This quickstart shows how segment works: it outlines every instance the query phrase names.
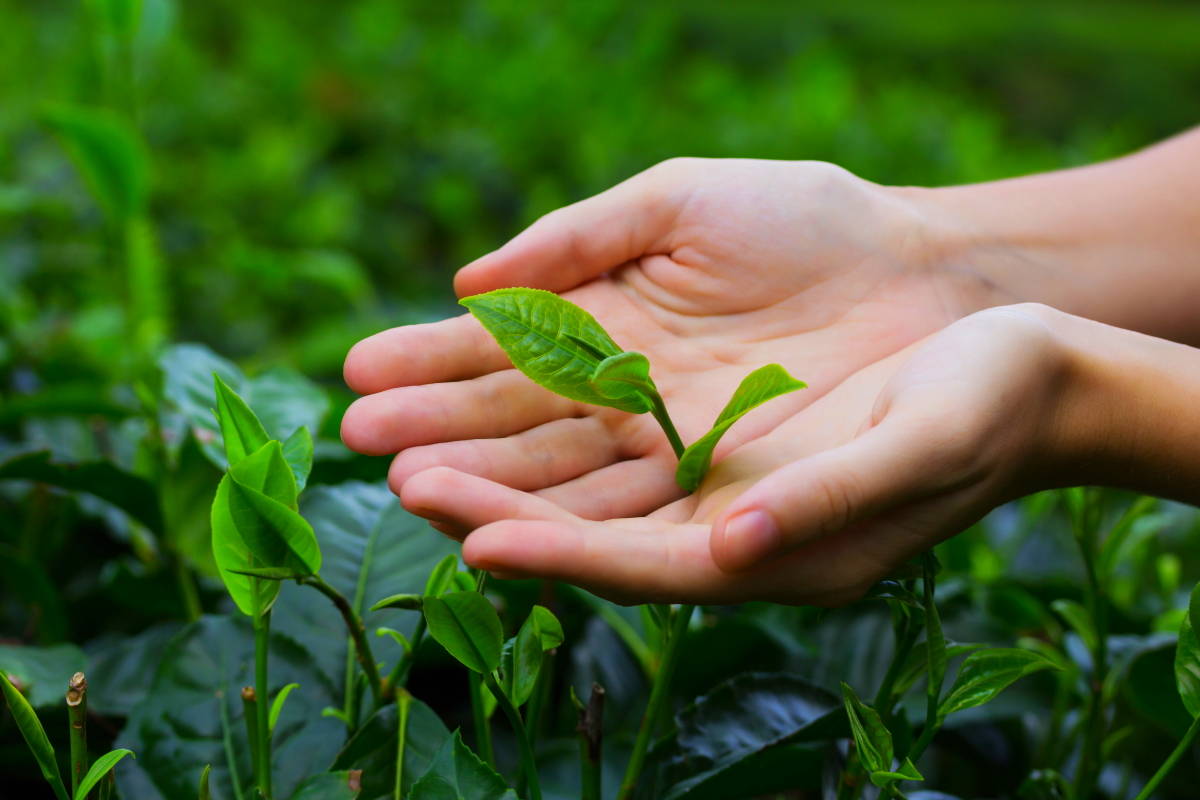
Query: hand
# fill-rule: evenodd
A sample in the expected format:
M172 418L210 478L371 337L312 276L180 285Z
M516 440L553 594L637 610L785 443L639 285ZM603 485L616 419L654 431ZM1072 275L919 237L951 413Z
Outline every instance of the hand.
M723 441L716 458L754 439L826 394L848 376L973 310L998 301L984 283L962 269L943 269L932 257L936 235L910 195L873 185L831 165L812 162L683 159L666 162L590 200L550 213L501 249L460 270L455 283L461 296L514 285L552 289L590 310L625 349L644 351L685 442L704 434L740 380L758 366L779 361L811 388L774 401L741 422ZM497 346L469 314L437 323L396 328L359 342L346 359L348 385L365 395L343 418L343 438L349 447L370 454L398 453L388 477L395 492L420 471L442 465L536 494L580 518L599 519L646 514L681 496L672 479L674 455L651 418L573 403L534 385L513 369Z
M998 504L1032 490L1071 480L1065 465L1078 462L1083 451L1076 372L1058 329L1068 316L1038 305L995 308L964 318L917 345L862 370L769 433L742 446L714 467L698 493L663 508L647 518L589 522L540 497L445 467L422 472L403 485L402 500L410 510L470 532L463 549L467 563L507 577L545 577L571 582L620 602L730 603L753 600L838 606L855 598L901 563L968 526Z

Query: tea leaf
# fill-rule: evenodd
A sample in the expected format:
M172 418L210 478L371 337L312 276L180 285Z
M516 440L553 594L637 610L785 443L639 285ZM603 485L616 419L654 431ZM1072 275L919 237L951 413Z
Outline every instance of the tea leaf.
M0 672L0 687L17 727L38 764L45 780L51 785L58 800L67 800L68 794L63 783L53 748L40 721L26 699L11 683L7 674Z
M407 593L403 593L390 596L378 601L370 607L370 611L376 611L387 608L395 608L405 610L421 610L423 603L423 599L422 595Z
M541 646L543 651L549 651L561 645L564 640L564 634L561 624L555 615L546 607L539 605L534 605L530 613L530 618L536 619L537 625L541 635Z
M1027 650L1011 648L994 648L974 652L967 656L960 668L953 685L939 708L939 717L984 704L995 698L1000 692L1022 677L1046 669L1058 669L1058 666L1040 654Z
M1197 636L1195 622L1200 603L1200 584L1193 589L1190 599L1188 615L1184 617L1180 627L1174 666L1176 685L1180 696L1187 711L1193 718L1200 717L1200 640Z
M298 512L260 491L242 483L233 478L229 495L230 512L239 533L254 559L269 567L285 567L300 575L311 575L319 571L321 562L320 549L311 526Z
M642 400L630 397L619 399L606 397L593 387L591 380L598 366L607 358L623 352L590 313L551 292L524 288L507 288L465 298L459 300L492 335L516 368L536 383L570 399L594 405L606 406L637 413L648 410Z
M269 729L273 731L288 696L294 690L299 687L298 683L292 682L280 689L273 701L269 713Z
M1067 599L1056 599L1050 603L1051 608L1062 617L1075 632L1079 635L1089 652L1095 652L1098 641L1097 633L1087 610L1080 603Z
M805 383L790 376L783 367L777 364L771 364L753 371L743 380L726 406L719 415L710 431L686 449L680 459L676 472L676 481L681 488L691 492L697 488L710 467L714 450L718 442L728 429L748 412L771 399L806 387Z
M426 582L424 590L424 596L440 596L448 591L455 581L455 574L458 568L459 558L457 554L449 554L442 558L430 573Z
M505 645L502 655L502 686L512 703L518 707L527 702L534 690L542 666L543 656L542 637L538 617L532 614L524 622L517 635Z
M201 774L198 790L198 800L211 800L211 793L209 785L210 776L212 767L209 763L204 768Z
M517 800L517 795L508 787L503 778L480 759L464 744L459 733L455 732L444 744L425 773L414 783L409 797L413 800Z
M886 771L891 769L893 757L893 742L891 733L883 723L878 713L872 708L862 703L849 685L843 682L842 686L843 702L850 725L852 735L860 758L869 772Z
M878 787L882 788L897 780L924 780L922 775L907 757L897 771L879 770L870 772L870 780Z
M74 794L74 800L85 800L90 792L102 778L116 766L116 764L126 756L133 756L133 752L128 749L120 748L107 753L96 760L80 782Z
M305 487L313 465L314 455L314 443L307 427L302 426L294 431L283 443L282 448L283 457L293 472L298 490L302 491Z
M650 398L658 397L658 391L649 374L649 362L645 355L637 352L622 352L607 358L597 365L590 378L590 383L595 390L606 398L623 401L641 408L633 413L644 413L650 411L653 405Z
M451 655L470 669L480 673L490 673L499 665L503 641L503 635L499 617L490 602L477 592L464 591L445 595L439 598L425 597L423 609L429 632Z
M215 413L223 437L224 449L228 463L234 465L264 446L270 439L257 416L239 395L234 392L214 371L213 376L217 406Z

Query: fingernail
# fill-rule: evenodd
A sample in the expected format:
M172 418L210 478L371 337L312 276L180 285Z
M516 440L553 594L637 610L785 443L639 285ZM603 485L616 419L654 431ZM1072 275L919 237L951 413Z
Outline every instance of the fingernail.
M760 510L750 510L736 515L726 522L724 533L724 560L730 568L739 569L751 566L779 549L782 543L781 533L770 515Z

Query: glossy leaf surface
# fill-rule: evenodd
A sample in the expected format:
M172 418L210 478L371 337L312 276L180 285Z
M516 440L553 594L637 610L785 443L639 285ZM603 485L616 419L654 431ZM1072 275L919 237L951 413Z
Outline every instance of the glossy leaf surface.
M476 756L463 742L457 731L444 744L426 771L412 786L410 800L517 800L517 795L498 774Z
M499 665L503 643L503 635L500 621L495 609L487 599L476 592L466 591L448 594L439 598L425 597L423 609L430 635L458 660L470 669L480 673L489 673Z
M125 757L134 755L130 749L119 748L111 751L96 759L84 776L74 794L74 800L85 800L92 789Z
M1056 665L1040 654L1027 650L1012 648L994 648L972 652L966 657L951 688L939 707L939 715L944 717L955 712L987 703L1014 682L1025 676L1046 669L1057 669Z

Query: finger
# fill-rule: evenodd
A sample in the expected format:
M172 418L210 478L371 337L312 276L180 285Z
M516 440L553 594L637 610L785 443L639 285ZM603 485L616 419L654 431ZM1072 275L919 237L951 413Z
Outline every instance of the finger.
M592 520L602 520L645 515L682 496L683 492L674 482L674 464L657 455L649 455L644 457L620 462L586 473L577 478L537 491L538 495L582 518Z
M499 249L460 269L454 280L459 297L511 286L524 286L563 292L637 257L667 250L672 226L687 191L684 162L667 162L641 173L600 194L547 214Z
M436 322L404 326L384 331L362 340L351 348L344 365L344 378L348 386L357 393L368 394L397 387L462 380L505 369L511 363L492 338L473 317L468 314Z
M499 520L518 518L536 520L550 520L569 523L579 520L568 512L539 497L507 487L484 478L457 471L448 467L436 467L415 475L405 483L400 492L401 503L409 512L433 521L469 531Z
M785 552L817 538L835 533L861 520L976 479L962 439L957 440L946 420L918 414L896 413L843 446L802 459L775 470L741 495L714 523L711 542L713 560L728 572L748 569L776 553Z
M389 474L389 486L398 494L405 482L418 473L436 466L446 466L521 490L535 490L558 484L613 463L619 456L618 446L612 431L595 416L582 418L558 419L507 437L448 442L405 449L394 459Z
M574 415L578 408L575 403L534 384L516 370L508 369L466 381L395 388L362 397L353 403L344 415L341 428L342 441L352 450L369 455L391 454L410 447L457 440L495 437L513 434L553 420Z

